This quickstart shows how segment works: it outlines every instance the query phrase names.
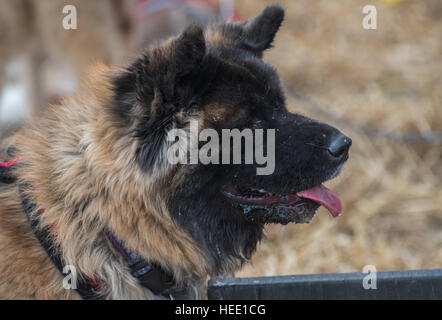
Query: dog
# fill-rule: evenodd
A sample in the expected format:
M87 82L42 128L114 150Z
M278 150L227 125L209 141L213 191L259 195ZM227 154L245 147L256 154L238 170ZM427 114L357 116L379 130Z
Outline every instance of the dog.
M249 260L263 236L265 224L308 223L322 204L335 216L340 215L341 205L337 196L321 184L339 174L348 158L351 139L333 127L287 110L283 91L276 71L262 60L263 52L270 48L284 17L284 9L272 4L254 18L240 23L223 23L205 28L192 24L181 34L149 49L125 68L97 66L75 95L48 109L25 125L11 140L6 159L2 162L4 182L0 187L0 297L10 299L117 299L206 298L207 279L232 275ZM190 121L197 121L201 129L211 129L217 132L232 128L275 130L275 167L272 174L256 175L257 164L171 164L166 155L171 144L167 134L173 129L188 130ZM268 152L272 147L265 141L265 148Z

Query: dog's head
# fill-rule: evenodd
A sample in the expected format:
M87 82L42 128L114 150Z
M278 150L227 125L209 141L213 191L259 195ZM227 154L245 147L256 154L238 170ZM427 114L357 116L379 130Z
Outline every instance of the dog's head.
M284 94L276 71L261 60L264 51L271 47L275 35L283 20L284 12L279 6L269 6L254 19L241 23L227 23L203 31L199 26L190 26L181 35L151 49L114 80L116 120L130 130L137 147L137 162L146 175L154 178L166 201L171 218L184 228L219 258L226 256L248 257L261 237L264 223L309 222L320 205L325 205L334 217L341 212L340 202L335 194L323 186L323 182L333 178L339 173L347 159L351 140L329 125L287 111ZM233 142L227 147L221 143L228 128L243 134L239 150ZM182 155L180 164L170 161L170 149ZM192 137L180 137L170 138L170 131L186 133ZM213 161L202 161L198 155L205 152ZM199 134L194 145L191 132ZM235 155L241 155L241 162L235 164ZM196 145L197 159L191 157ZM252 162L245 161L250 154L254 157ZM251 129L252 138L244 132ZM207 152L209 141L212 148Z

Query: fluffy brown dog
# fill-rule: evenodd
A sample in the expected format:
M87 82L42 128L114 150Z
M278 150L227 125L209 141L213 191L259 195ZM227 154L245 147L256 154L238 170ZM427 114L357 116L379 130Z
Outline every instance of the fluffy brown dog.
M49 109L26 125L14 138L8 157L16 160L2 163L7 170L0 188L0 297L49 299L74 298L136 299L166 297L204 298L207 278L233 274L248 260L262 237L265 223L309 222L321 204L327 207L335 217L341 211L337 196L320 184L336 176L347 159L351 140L330 126L287 111L277 73L260 59L265 49L269 48L285 14L279 6L270 6L255 18L243 23L223 24L203 31L199 26L190 26L179 36L151 49L125 69L97 68L75 96ZM190 120L197 120L201 128L210 128L218 132L225 128L276 129L276 166L273 174L256 176L257 164L172 164L165 159L170 141L165 137L172 128L189 129ZM69 290L63 275L65 266L75 267L79 277L77 290Z

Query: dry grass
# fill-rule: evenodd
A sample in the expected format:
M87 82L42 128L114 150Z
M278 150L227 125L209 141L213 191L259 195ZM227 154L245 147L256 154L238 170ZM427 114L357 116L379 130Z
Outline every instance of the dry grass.
M265 59L277 68L284 82L310 97L338 119L346 118L358 126L365 125L396 134L414 132L426 135L442 127L442 2L438 0L371 1L378 9L378 30L364 30L361 25L363 6L368 2L356 0L291 0L279 2L287 8L287 18L275 42L275 48L266 55ZM442 142L410 145L363 135L316 113L304 101L288 96L288 104L291 109L334 124L352 137L354 142L349 163L341 176L328 184L340 195L344 208L343 216L333 220L323 208L309 225L268 226L268 240L263 243L251 262L238 276L247 276L360 271L364 265L373 264L380 270L434 268L442 268ZM263 0L238 0L238 8L246 16L251 16L271 2Z

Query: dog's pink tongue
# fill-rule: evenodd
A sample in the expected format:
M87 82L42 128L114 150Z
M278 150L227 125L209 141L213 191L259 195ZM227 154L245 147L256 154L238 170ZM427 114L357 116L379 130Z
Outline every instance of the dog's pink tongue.
M310 189L304 190L297 193L300 196L304 198L310 199L321 204L329 210L333 217L336 217L340 215L342 211L342 208L340 200L336 194L332 191L325 187L325 186L321 184Z

